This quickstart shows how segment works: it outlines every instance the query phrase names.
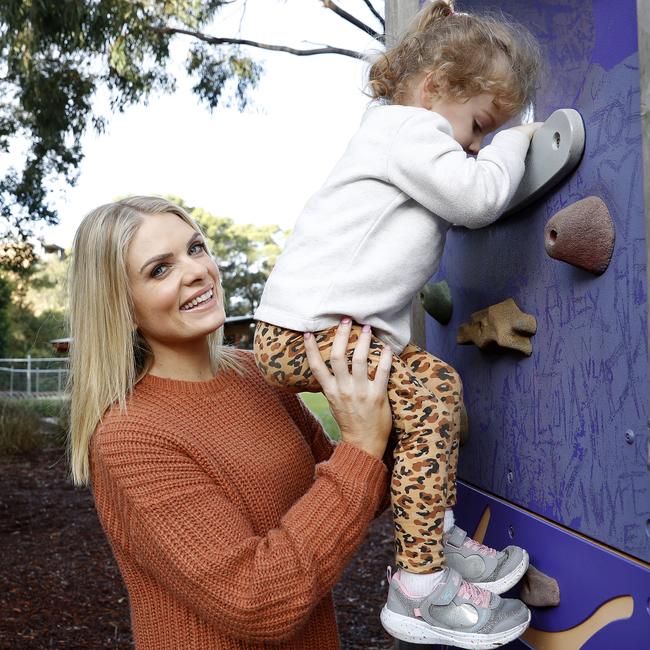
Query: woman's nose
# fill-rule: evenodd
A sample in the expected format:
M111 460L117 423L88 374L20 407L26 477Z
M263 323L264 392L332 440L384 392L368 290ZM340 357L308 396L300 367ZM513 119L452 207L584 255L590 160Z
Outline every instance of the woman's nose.
M184 270L185 279L188 284L199 280L203 280L209 276L208 265L205 258L203 259L198 259L191 257L187 257L185 261Z

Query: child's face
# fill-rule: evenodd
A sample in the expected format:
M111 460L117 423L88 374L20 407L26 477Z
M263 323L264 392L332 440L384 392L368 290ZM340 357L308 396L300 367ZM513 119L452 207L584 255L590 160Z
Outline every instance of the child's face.
M481 147L482 140L485 136L501 127L511 116L499 108L494 102L494 95L487 93L483 93L466 100L460 100L448 99L438 95L430 100L430 105L425 107L440 114L449 121L452 127L454 139L459 143L468 154L476 155Z

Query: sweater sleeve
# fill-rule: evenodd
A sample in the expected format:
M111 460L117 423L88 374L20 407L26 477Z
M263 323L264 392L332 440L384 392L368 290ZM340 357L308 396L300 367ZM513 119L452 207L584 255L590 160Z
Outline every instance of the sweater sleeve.
M490 144L480 150L476 157L468 156L453 138L450 123L437 114L429 111L419 111L403 122L396 134L387 157L387 175L390 182L436 215L455 225L477 228L490 224L506 209L523 176L525 158L529 144L528 137L516 130L508 129L497 133Z
M279 641L291 637L305 623L312 608L330 591L360 543L384 493L387 473L383 463L348 443L338 444L329 461L317 466L312 487L287 510L277 527L266 532L256 531L227 481L214 481L201 467L201 461L171 443L142 432L114 437L115 443L99 443L93 454L93 491L111 495L125 531L122 543L137 563L190 609L229 636L249 641Z
M317 464L330 458L333 452L335 445L325 432L321 423L312 413L299 396L282 391L278 391L281 393L281 399L287 411L301 431L305 437L312 451L314 459Z

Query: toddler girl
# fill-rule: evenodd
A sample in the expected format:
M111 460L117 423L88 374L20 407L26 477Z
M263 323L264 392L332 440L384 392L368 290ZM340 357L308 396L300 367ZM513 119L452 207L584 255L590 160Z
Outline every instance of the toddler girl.
M255 352L258 365L268 382L296 391L319 391L319 386L308 369L302 332L313 331L323 358L328 362L338 321L350 331L350 355L362 327L372 327L371 376L383 345L389 345L394 354L388 392L394 419L395 446L391 490L398 571L391 579L388 602L382 613L382 624L396 637L407 641L451 644L468 648L491 648L517 638L526 628L531 617L523 603L496 596L513 586L527 569L528 555L514 546L499 552L475 542L454 524L453 513L462 391L459 375L447 364L409 343L411 298L438 269L447 230L453 224L476 228L493 223L508 205L522 177L529 141L539 124L522 125L499 132L490 145L480 150L482 138L519 113L529 103L537 72L538 49L525 28L498 19L453 12L452 2L436 1L423 8L402 40L371 66L368 84L376 101L365 114L361 126L322 188L308 201L268 281L256 316Z

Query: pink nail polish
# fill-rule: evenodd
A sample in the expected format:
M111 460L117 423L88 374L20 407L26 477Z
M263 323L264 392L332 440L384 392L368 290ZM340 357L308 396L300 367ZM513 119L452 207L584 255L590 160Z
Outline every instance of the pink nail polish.
M304 339L307 339L311 338L312 335L311 332L305 332L304 335Z
M371 328L368 324L364 324L362 328L362 331L368 333L366 332L370 332Z
M341 323L346 324L346 325L351 323L352 321L352 319L346 316L342 318Z

